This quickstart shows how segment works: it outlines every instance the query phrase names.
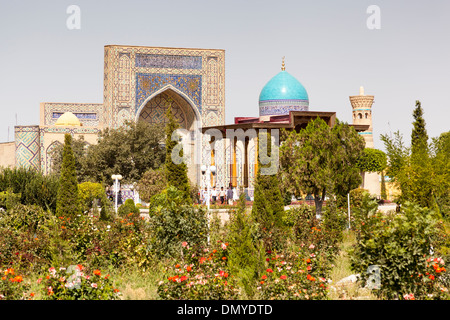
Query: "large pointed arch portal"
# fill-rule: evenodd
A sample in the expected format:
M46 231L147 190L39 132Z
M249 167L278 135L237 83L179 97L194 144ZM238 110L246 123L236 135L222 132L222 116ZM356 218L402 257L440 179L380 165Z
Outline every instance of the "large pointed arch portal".
M189 148L192 153L187 157L188 175L191 181L199 185L200 181L199 162L200 164L200 147L201 143L199 130L201 125L201 117L196 106L189 97L172 85L168 85L155 92L144 101L136 112L136 121L145 121L149 123L161 123L165 124L168 120L166 115L169 104L171 106L174 117L180 125L180 128L187 130L190 136L183 136L190 144Z

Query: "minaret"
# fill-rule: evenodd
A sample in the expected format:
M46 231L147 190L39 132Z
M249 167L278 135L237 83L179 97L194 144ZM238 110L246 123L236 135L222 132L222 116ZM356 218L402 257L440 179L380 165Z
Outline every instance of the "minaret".
M372 105L374 101L374 96L364 95L364 87L360 87L360 94L357 96L350 96L350 100L353 110L353 124L362 124L369 125L369 130L359 133L364 137L366 144L366 148L374 148L373 136L372 117Z
M374 148L373 132L372 119L372 105L374 101L374 96L365 95L363 87L361 85L360 90L360 94L357 96L350 96L350 101L352 106L353 124L369 125L368 130L358 133L364 137L366 148ZM373 173L365 172L361 175L363 179L361 188L368 190L372 195L380 196L381 190L381 186L378 173L374 172Z

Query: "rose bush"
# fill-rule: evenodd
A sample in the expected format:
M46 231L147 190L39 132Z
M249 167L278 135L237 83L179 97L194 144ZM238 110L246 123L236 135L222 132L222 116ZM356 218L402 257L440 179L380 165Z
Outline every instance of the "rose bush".
M24 282L24 279L22 275L16 273L16 271L12 268L8 268L2 271L0 281L0 300L18 300L31 299L34 297L34 293L28 292L30 286Z
M49 273L43 278L37 279L41 287L43 300L115 300L119 298L120 294L119 290L115 288L108 274L104 276L100 270L94 270L91 274L87 274L84 267L81 265L72 265L67 268L61 268L57 269L52 266L48 271Z
M226 243L221 242L219 248L211 250L207 248L191 248L187 242L182 242L184 261L176 264L168 269L170 276L166 279L160 281L157 291L160 298L168 300L177 300L181 299L192 300L226 300L237 299L240 292L237 286L236 278L230 274L227 264L228 247Z

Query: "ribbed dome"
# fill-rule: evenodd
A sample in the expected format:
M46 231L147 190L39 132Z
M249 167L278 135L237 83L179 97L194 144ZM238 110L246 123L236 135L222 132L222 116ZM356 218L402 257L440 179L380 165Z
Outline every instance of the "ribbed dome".
M57 120L55 124L57 126L80 126L82 125L78 118L71 112L66 112L60 116Z
M306 90L302 84L294 77L284 70L282 70L267 83L262 90L259 97L260 116L269 115L278 115L289 114L289 111L308 111L309 107L309 98Z

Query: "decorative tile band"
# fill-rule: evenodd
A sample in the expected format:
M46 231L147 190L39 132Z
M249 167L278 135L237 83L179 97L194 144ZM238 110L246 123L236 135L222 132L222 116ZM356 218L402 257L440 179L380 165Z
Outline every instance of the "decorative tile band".
M202 56L192 56L170 55L144 54L137 53L136 56L136 67L155 68L163 68L186 69L202 69Z
M304 100L299 100L294 104L289 104L290 101L286 101L286 103L282 103L285 101L268 101L260 102L259 107L259 116L278 115L284 115L289 114L289 111L309 111L309 105L308 101Z

